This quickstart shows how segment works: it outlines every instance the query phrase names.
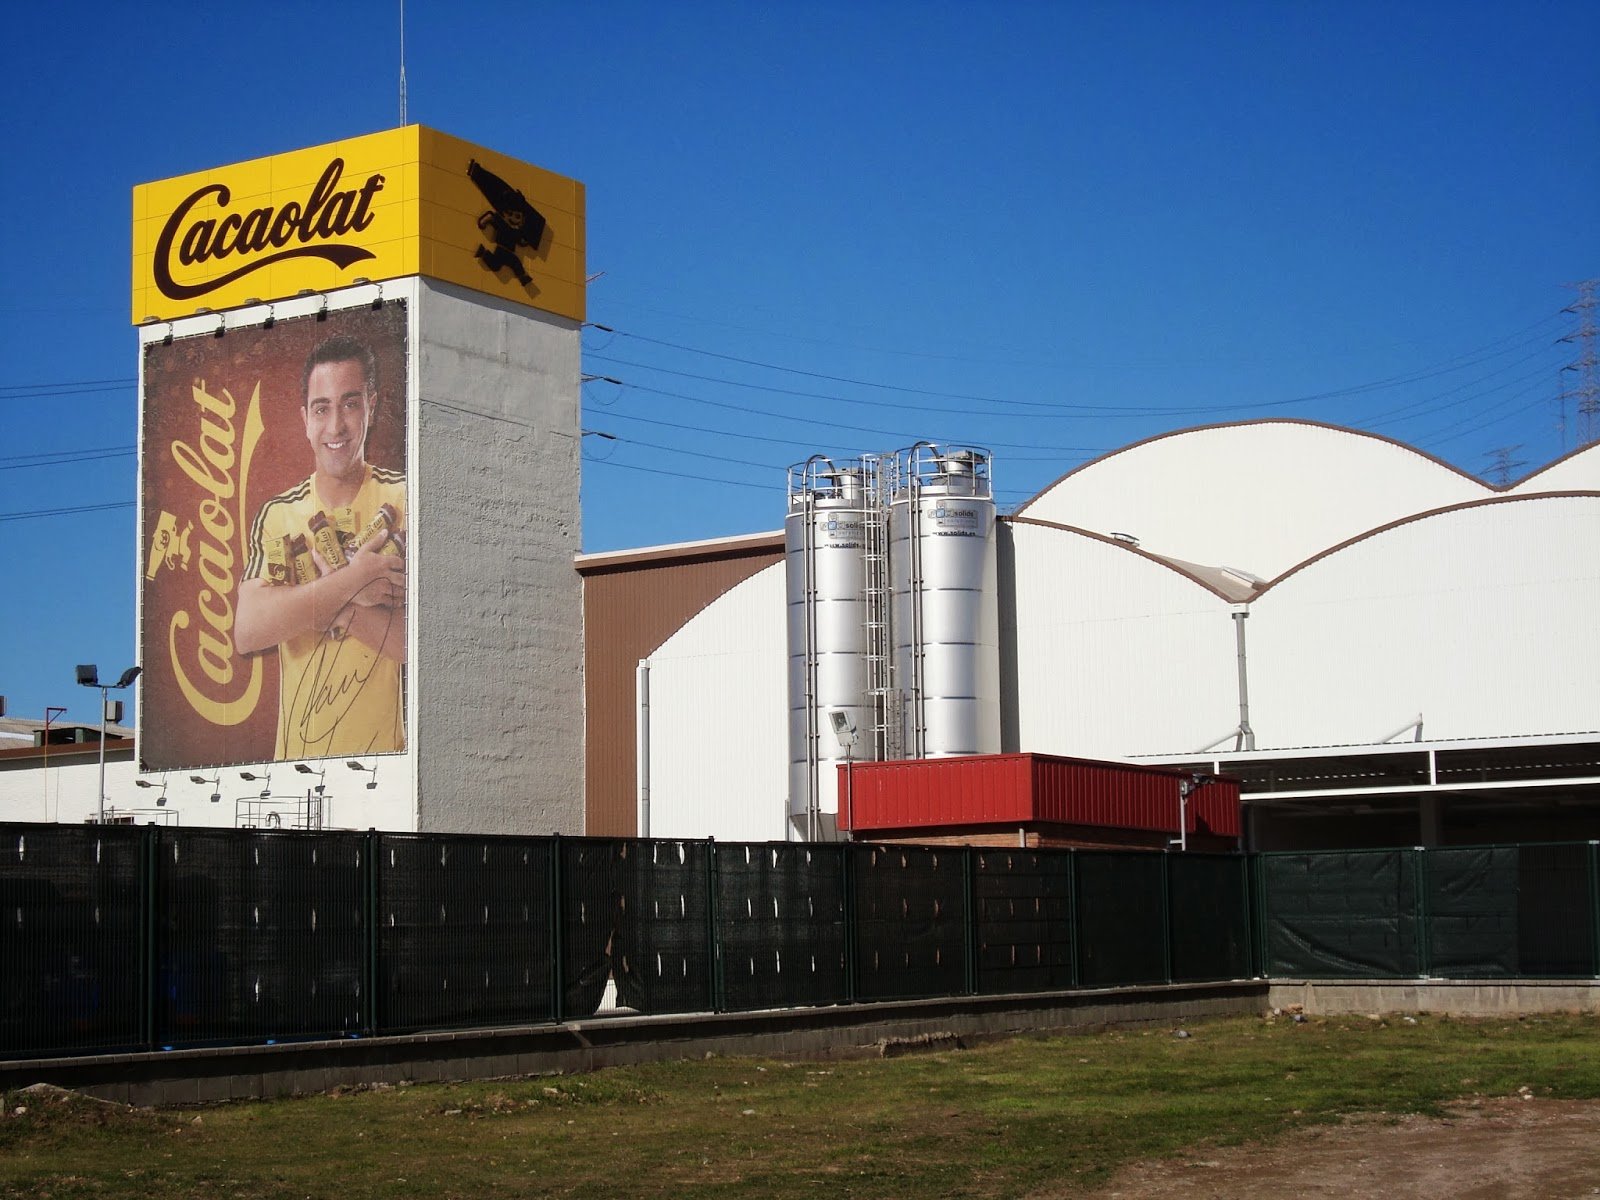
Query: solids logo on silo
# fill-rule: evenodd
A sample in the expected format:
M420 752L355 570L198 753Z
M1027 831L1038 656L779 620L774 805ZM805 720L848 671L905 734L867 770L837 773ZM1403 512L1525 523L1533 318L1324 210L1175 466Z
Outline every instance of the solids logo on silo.
M360 261L377 257L369 250L332 240L368 229L372 221L371 203L386 181L382 174L372 173L358 187L341 188L344 158L333 157L303 201L293 199L280 205L230 211L232 192L226 184L212 183L196 189L175 207L157 239L151 271L159 290L172 300L200 297L275 263L297 258L319 258L344 269ZM196 282L181 283L174 277L174 259L186 269L216 262L220 274Z

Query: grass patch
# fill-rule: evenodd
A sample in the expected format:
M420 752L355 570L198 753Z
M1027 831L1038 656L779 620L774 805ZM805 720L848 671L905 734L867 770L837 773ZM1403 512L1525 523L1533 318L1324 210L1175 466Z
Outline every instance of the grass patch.
M801 1197L818 1192L851 1197L1065 1195L1095 1185L1126 1162L1259 1138L1359 1111L1438 1113L1451 1100L1477 1095L1600 1097L1600 1020L1576 1016L1503 1021L1239 1018L1194 1024L1185 1039L1164 1028L1013 1040L972 1049L890 1059L823 1063L719 1059L615 1069L587 1076L343 1091L308 1098L157 1112L129 1111L70 1096L6 1094L0 1125L0 1196L75 1197L377 1197L403 1193L433 1197Z

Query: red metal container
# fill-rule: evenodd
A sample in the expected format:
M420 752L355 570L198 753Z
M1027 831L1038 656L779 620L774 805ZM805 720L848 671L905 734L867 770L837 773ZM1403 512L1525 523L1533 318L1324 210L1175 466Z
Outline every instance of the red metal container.
M1239 831L1239 783L1226 777L1196 776L1184 770L1026 753L860 763L839 767L840 828L858 832L1000 825L1053 824L1177 833L1183 785L1193 787L1183 806L1185 830L1237 838Z

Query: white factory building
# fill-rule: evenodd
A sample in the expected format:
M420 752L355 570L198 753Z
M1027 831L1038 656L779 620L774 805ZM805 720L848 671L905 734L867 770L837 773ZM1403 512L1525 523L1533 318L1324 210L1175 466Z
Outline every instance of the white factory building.
M918 498L931 563L935 498L988 496L987 472L1005 470L980 452L976 492L967 477L971 448L949 450L952 475L938 476L940 447L792 471L787 555L723 592L642 658L637 736L640 824L654 836L805 837L808 825L827 831L838 808L835 779L846 754L828 719L855 729L852 759L888 756L914 756L908 741L950 730L933 701L958 695L955 745L922 747L924 754L1021 751L1188 766L1238 775L1245 782L1248 845L1452 844L1600 837L1600 444L1593 444L1501 489L1390 439L1305 420L1263 420L1176 431L1117 450L1068 473L1008 517L986 518L985 554L942 580L930 565L920 606L906 600L906 497ZM860 541L865 596L830 596L826 510L870 515L857 485L880 467L886 565L875 563L872 532ZM828 632L831 608L868 632L842 659ZM905 642L921 638L929 680L914 694ZM872 627L888 624L886 649L874 651ZM906 472L907 453L922 461L920 482ZM922 629L904 632L913 606ZM921 700L930 713L905 716Z

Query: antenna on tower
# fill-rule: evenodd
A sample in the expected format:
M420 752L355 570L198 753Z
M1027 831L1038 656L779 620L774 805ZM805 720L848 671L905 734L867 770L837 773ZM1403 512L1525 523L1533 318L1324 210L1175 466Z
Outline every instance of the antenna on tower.
M400 53L399 60L399 110L400 126L404 127L407 123L407 89L405 59L405 7L404 0L399 0Z
M1561 368L1563 375L1570 372L1575 376L1575 382L1560 393L1562 423L1565 428L1566 401L1576 401L1578 446L1586 445L1600 436L1600 359L1597 355L1597 291L1600 287L1600 280L1591 279L1566 285L1578 292L1578 299L1561 311L1577 317L1577 330L1558 341L1576 345L1576 357Z

